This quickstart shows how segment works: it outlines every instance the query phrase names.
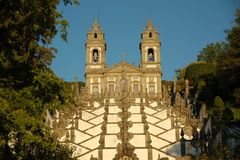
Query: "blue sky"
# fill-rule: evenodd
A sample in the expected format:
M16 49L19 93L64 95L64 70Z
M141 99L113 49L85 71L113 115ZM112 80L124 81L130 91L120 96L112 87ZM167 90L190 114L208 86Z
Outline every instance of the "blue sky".
M84 75L86 58L85 53L85 44L88 27L92 26L95 17L97 17L102 28L105 34L107 45L107 66L121 62L121 53L125 53L125 59L128 63L138 65L140 62L140 51L139 49L140 35L146 25L149 18L152 19L154 27L158 28L162 45L161 48L161 59L163 79L168 80L172 80L175 74L175 70L187 65L191 62L196 60L197 55L201 49L210 43L225 40L224 29L230 29L234 21L236 8L240 6L240 0L80 0L80 5L74 7L70 6L64 7L60 4L59 8L63 13L64 17L69 20L70 26L68 29L69 36L68 43L62 41L60 36L56 36L52 45L57 48L58 52L51 66L55 73L61 78L66 81L73 81L75 76L80 81L85 81Z

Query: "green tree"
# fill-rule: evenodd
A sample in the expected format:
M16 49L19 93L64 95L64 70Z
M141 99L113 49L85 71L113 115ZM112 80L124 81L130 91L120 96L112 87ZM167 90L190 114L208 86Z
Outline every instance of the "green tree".
M183 68L176 70L175 71L175 72L177 76L177 82L179 89L180 87L179 91L183 91L185 87L185 81L184 76L185 78L186 67L183 67Z
M66 29L68 22L63 18L61 12L56 9L61 1L57 0L42 1L42 0L29 1L23 0L5 0L0 2L0 92L0 157L3 159L36 159L41 160L52 159L71 159L71 150L66 146L60 144L53 135L51 130L44 121L47 109L52 113L57 109L61 109L69 103L69 99L65 94L63 81L56 76L51 70L49 66L57 50L51 47L51 42L59 30L61 36L65 41L67 38L67 33ZM77 0L63 0L63 4L76 4Z
M238 144L235 149L235 153L236 159L240 159L240 144Z
M237 136L233 134L238 132L235 129L235 125L239 124L240 90L240 23L240 10L238 9L236 13L236 17L235 22L233 26L230 30L226 31L227 34L225 42L219 42L210 44L203 48L198 57L199 63L194 62L187 67L183 77L192 81L195 87L193 94L193 95L198 94L197 103L204 102L208 107L209 112L212 116L213 124L212 122L213 133L222 130L224 146L219 145L211 147L212 151L208 153L208 159L234 159L233 153L230 147L226 145L229 137ZM235 156L239 158L239 145L235 149ZM196 158L204 159L204 155L201 155Z
M196 87L196 92L198 93L202 91L206 86L206 82L203 80L199 80Z
M185 77L183 78L188 79L194 83L191 83L195 85L198 81L199 80L205 76L210 75L215 75L216 73L216 69L215 65L204 62L194 62L189 65L188 65L186 69L185 76Z
M217 111L222 112L224 112L222 111L226 108L225 107L224 103L221 97L217 96L214 98L214 103L213 104L215 109L217 109Z
M223 115L223 120L227 122L232 121L230 120L234 120L234 116L231 109L230 108L226 108L225 110L224 108Z
M218 42L214 43L211 43L206 46L206 47L201 50L197 57L198 62L199 61L203 61L213 63L215 64L219 56L220 55L224 54L226 51L228 47L228 43L224 42Z
M223 98L228 100L235 104L236 106L240 107L238 104L239 104L239 94L240 82L239 84L240 78L240 11L238 8L236 15L235 23L231 30L226 31L227 35L227 42L229 43L229 47L226 53L222 55L221 56L218 60L219 80L221 89L224 94Z
M235 24L234 25L230 30L226 31L227 35L227 38L226 38L229 43L229 53L227 54L231 54L231 55L236 58L240 58L240 9L237 9L236 14Z

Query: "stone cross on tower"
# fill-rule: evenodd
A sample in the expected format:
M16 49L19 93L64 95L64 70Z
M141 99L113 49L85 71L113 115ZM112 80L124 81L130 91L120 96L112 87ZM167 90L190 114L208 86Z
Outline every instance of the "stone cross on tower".
M123 62L125 59L125 53L121 53L121 58Z

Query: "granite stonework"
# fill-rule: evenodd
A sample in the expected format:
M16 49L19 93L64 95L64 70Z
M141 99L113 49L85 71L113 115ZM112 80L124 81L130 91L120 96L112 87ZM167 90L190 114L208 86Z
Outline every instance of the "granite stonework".
M150 19L147 25L141 36L140 50L141 52L141 63L139 67L131 65L124 61L112 67L106 67L106 44L104 34L96 20L93 26L88 32L86 45L86 87L83 89L77 89L75 98L79 103L75 110L73 115L67 120L68 124L66 125L65 132L59 139L60 142L69 144L74 150L73 156L80 160L157 160L162 160L166 159L173 160L177 159L183 156L181 137L187 139L192 139L191 131L192 124L189 123L190 111L188 96L189 91L187 82L186 87L185 96L181 96L176 89L176 82L169 84L162 84L162 78L160 58L160 46L159 33L153 26ZM55 123L61 123L65 113L58 114L55 118ZM189 134L182 135L183 130ZM81 90L81 93L77 92Z
M90 160L91 157L95 157L99 160L113 160L118 153L118 146L124 143L132 146L132 153L128 155L135 154L135 159L142 160L157 160L159 156L170 159L176 159L181 156L180 131L183 125L182 123L180 126L175 114L176 111L173 106L167 105L162 105L162 101L159 102L147 96L147 94L142 93L138 99L127 95L123 100L121 95L111 98L107 95L103 96L106 98L98 98L98 100L93 102L93 108L84 110L80 109L77 115L69 123L69 125L66 130L66 135L59 140L64 143L68 143L75 148L74 157L76 157L80 160ZM123 112L123 111L125 106L128 110ZM120 156L125 156L122 151ZM125 141L121 140L125 136Z

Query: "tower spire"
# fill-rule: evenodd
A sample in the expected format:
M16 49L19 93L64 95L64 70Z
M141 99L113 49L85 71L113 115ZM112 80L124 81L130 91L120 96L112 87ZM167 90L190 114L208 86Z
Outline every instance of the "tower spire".
M96 16L94 19L94 23L92 29L93 31L97 32L101 32L101 29L98 22Z
M151 18L149 18L148 21L145 31L152 31L154 29L153 26Z

